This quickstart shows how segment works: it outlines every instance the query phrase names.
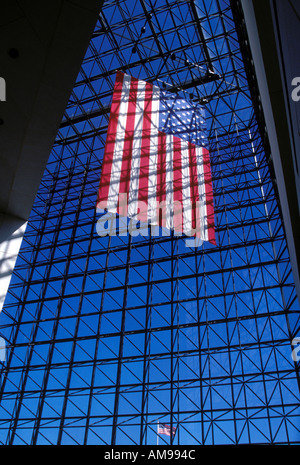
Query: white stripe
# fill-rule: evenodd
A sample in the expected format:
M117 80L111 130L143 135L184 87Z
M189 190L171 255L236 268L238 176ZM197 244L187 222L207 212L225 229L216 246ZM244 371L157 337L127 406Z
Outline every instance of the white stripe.
M205 182L203 162L203 151L202 147L196 147L196 151L197 169L198 178L199 200L199 208L196 214L200 215L200 238L205 241L208 241L207 217L206 200Z
M160 90L158 86L153 86L152 104L151 111L151 129L150 144L149 167L148 192L148 217L151 224L157 224L156 212L157 190L157 170L158 148L158 134L159 118L160 96Z
M130 178L130 182L128 204L128 217L133 218L138 212L138 205L139 183L140 166L141 152L141 148L143 125L144 112L145 102L145 92L146 82L138 80L138 83L136 109L134 126L134 130L132 150L132 156Z
M107 210L113 213L117 213L118 198L123 154L125 135L130 90L131 77L127 75L124 75L122 91L120 102L119 116L118 119L116 135L112 164L112 168L110 182L108 197L107 202Z
M173 135L166 134L166 229L173 229Z
M190 170L189 149L188 142L181 139L181 151L182 173L182 193L183 215L183 232L188 235L192 234L191 233L192 223L192 215L191 192Z

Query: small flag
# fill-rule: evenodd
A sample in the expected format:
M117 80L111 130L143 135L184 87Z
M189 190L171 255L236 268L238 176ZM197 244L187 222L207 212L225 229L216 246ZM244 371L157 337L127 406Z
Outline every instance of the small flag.
M198 238L215 244L214 212L212 184L209 153L206 146L204 110L201 106L184 100L177 95L169 93L150 83L135 78L118 71L116 77L101 175L97 207L104 210L148 223L161 226L180 234Z
M171 428L171 426L167 424L159 424L158 429L158 434L164 434L170 436L171 436L171 430L172 432L172 436L175 436L176 431L176 427L172 427L172 431Z

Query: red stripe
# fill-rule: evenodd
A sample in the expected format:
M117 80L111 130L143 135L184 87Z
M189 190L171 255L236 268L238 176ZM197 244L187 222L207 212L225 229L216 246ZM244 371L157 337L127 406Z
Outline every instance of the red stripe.
M199 201L198 180L197 169L196 148L194 144L189 143L189 150L190 172L190 187L191 191L192 213L192 227L195 231L195 235L200 238L200 223L201 219L199 217L197 201L198 203Z
M138 79L132 77L131 79L127 113L126 118L125 136L121 169L120 181L119 190L119 199L117 212L123 216L127 216L128 198L121 194L126 194L128 197L129 191L132 154L134 135L135 119L138 89Z
M98 194L98 199L97 203L99 207L103 209L106 208L108 197L110 182L113 158L116 136L119 113L121 98L123 84L124 74L118 70L116 77L111 108L106 141L105 149L103 159L101 177L100 182L100 186Z
M216 245L215 233L214 216L213 194L212 185L211 171L210 166L210 159L208 150L203 148L202 152L203 154L203 161L204 173L205 183L206 199L207 219L208 235L208 239L212 244Z
M181 139L173 135L173 191L174 213L174 227L175 231L182 233L183 231L183 219L182 186L182 166L181 143ZM175 202L179 203L179 209L176 205Z
M145 102L143 118L142 138L141 145L141 156L140 163L139 184L138 197L139 203L143 201L146 205L146 208L142 208L142 205L139 205L140 209L139 218L142 221L147 221L148 199L149 168L150 155L151 133L151 115L152 107L153 87L151 83L146 83L145 92Z
M157 201L160 203L166 201L166 134L158 131L158 148L157 171ZM159 214L158 223L161 226L165 226L162 221L162 213L160 210ZM163 217L166 219L166 213L164 208L164 213Z

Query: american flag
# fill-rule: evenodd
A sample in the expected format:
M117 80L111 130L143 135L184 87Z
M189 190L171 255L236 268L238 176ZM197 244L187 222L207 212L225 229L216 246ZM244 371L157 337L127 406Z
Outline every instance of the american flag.
M156 86L118 71L116 76L101 175L97 207L107 211L172 230L177 234L182 234L215 243L213 195L209 153L206 146L204 110L201 106L187 101Z
M158 427L158 434L164 434L170 436L171 436L171 426L167 424L159 424ZM174 436L176 432L176 427L172 427L172 436Z

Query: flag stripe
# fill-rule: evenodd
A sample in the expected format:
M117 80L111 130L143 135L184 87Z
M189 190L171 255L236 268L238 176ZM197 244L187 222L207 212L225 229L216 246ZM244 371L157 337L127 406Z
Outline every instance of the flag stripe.
M139 175L140 171L141 151L142 138L144 109L145 103L145 91L146 83L143 81L138 81L138 88L137 106L135 115L134 134L132 150L132 160L130 176L129 198L128 203L128 213L129 217L134 217L138 212L138 197Z
M197 170L198 178L199 200L199 205L197 213L200 219L200 238L207 242L208 238L207 232L205 226L207 213L206 212L206 199L205 180L203 166L202 147L196 147L196 151Z
M210 164L209 154L208 150L203 148L202 152L203 154L203 159L204 173L205 181L206 201L207 217L207 221L208 241L212 243L212 244L216 244L215 236L214 223L214 216L213 197L212 182Z
M177 137L173 137L173 150L174 154L173 165L173 177L174 175L173 184L173 188L174 210L174 230L179 233L183 232L182 202L182 169L181 146L181 140Z
M99 192L98 197L98 203L101 202L100 208L105 209L107 206L107 201L111 178L111 174L114 150L115 142L116 138L120 107L122 95L123 82L124 78L124 74L118 71L116 77L114 89L109 122L108 126L108 130L103 160L101 175Z
M158 139L159 135L158 131L159 117L160 94L160 90L157 86L153 86L152 96L152 100L150 120L151 120L151 142L150 147L149 170L148 199L149 210L148 211L148 216L152 224L156 223L156 218L157 210L156 212L157 192L157 179L158 157Z
M127 194L129 190L129 178L128 174L131 170L132 154L134 134L134 128L137 99L138 83L138 79L131 78L130 86L130 90L127 115L126 120L125 136L120 177L119 194L118 213L127 214L127 205L120 205L120 198L122 198L122 194Z
M158 203L162 205L166 200L166 161L165 157L166 149L166 134L159 131L158 136L158 159L157 164L158 168L157 173L157 199ZM166 225L164 219L166 218L165 213L165 207L162 212L161 210L157 211L157 224L164 226Z
M116 132L116 137L114 147L112 166L111 174L111 178L107 202L107 209L115 214L117 211L118 197L122 162L125 139L126 129L126 121L128 113L129 100L130 90L130 84L131 80L129 76L124 75L123 85L121 97L118 121Z
M200 238L200 218L197 214L197 205L199 202L199 195L197 177L197 168L196 151L195 146L191 143L189 143L190 170L191 190L192 212L192 227L195 231L195 235Z
M182 156L182 174L183 184L182 188L183 196L183 232L188 235L192 234L191 233L191 222L192 224L191 208L190 182L189 151L188 142L182 140L181 144Z
M166 138L166 150L165 154L166 162L166 185L165 189L166 193L166 213L165 211L166 219L166 229L173 229L173 136L167 133Z

